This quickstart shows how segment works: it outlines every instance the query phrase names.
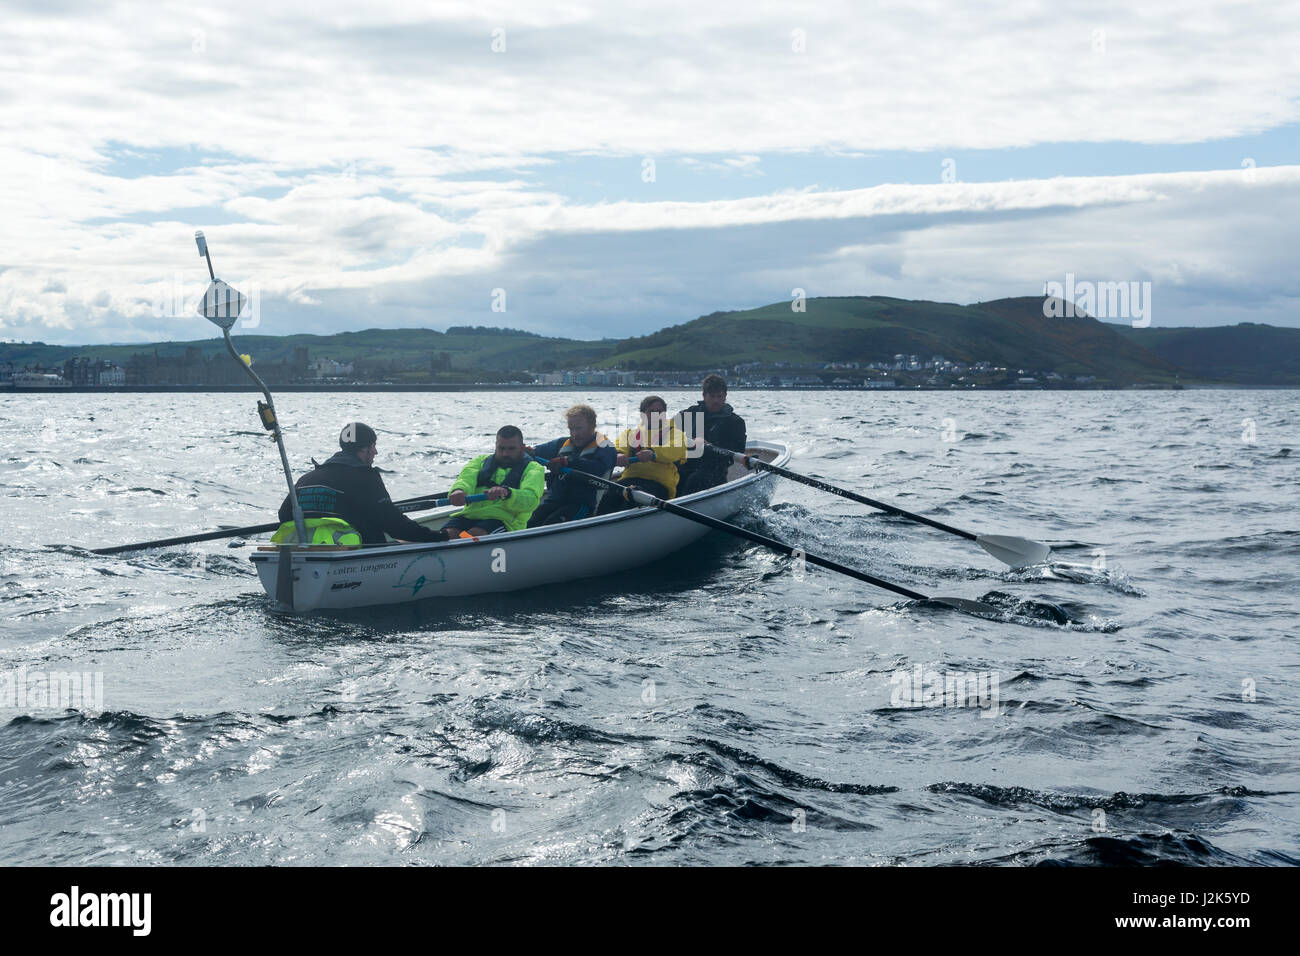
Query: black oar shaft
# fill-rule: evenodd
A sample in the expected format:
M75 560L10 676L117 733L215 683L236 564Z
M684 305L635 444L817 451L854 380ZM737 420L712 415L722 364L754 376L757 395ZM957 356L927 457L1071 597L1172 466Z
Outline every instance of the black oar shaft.
M929 600L928 596L884 580L853 568L792 546L784 542L669 502L649 496L654 507L701 523L718 530L727 532L785 554L796 555L809 563L844 574L875 586L915 600Z
M767 462L759 458L708 444L706 447L711 451L721 455L740 456L743 462L749 466L771 472L780 476L894 515L924 524L942 531L959 536L972 541L977 540L977 535L924 516L904 510L892 505L862 496L853 492L786 469Z
M272 522L263 524L215 531L97 549L92 549L93 554L108 555L138 550L173 546L212 540L245 536L276 531L280 526L281 522ZM395 506L404 513L421 510L433 506L432 502L447 497L448 492L420 496L395 502Z
M957 598L933 597L908 589L823 557L809 553L786 543L662 499L648 493L611 480L569 469L564 467L561 471L593 485L608 488L632 501L658 509L759 544L775 551L789 555L914 600L939 603L964 612L986 617L997 617L1000 609L983 602ZM1049 609L1057 623L1066 624L1070 619L1061 609L1049 604L1044 606ZM541 463L546 464L546 460L532 456Z
M809 563L844 574L875 586L915 600L930 601L928 596L892 583L823 557L809 553L778 540L664 500L634 488L631 492L633 499L650 505L659 509L748 540L784 554L796 555ZM628 492L629 488L616 482L564 468L568 473L588 482L609 488L620 494Z
M108 555L132 551L186 544L229 537L235 537L271 531L280 527L278 523L250 526L242 528L222 530L104 548L92 549L93 554Z

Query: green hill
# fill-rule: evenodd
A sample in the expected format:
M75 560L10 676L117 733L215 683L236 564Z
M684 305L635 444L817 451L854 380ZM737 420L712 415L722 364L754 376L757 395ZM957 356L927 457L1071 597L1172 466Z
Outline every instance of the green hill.
M1114 327L1090 318L1045 318L1042 297L1004 299L966 306L874 296L808 299L805 312L794 312L788 302L745 311L716 313L642 337L624 340L601 366L646 369L689 369L762 361L801 363L880 361L899 353L971 362L988 361L1009 367L1058 372L1063 375L1095 375L1099 380L1115 382L1172 382L1177 371L1174 365L1119 335Z
M549 359L562 368L571 364L588 365L609 353L610 343L544 337L521 331L462 327L442 332L426 329L372 329L328 335L298 334L282 336L231 334L236 347L262 365L291 360L296 348L307 347L311 360L326 358L342 363L357 362L427 363L429 357L446 351L453 369L519 370ZM192 347L204 358L226 353L224 343L218 336L199 340L126 345L58 346L41 343L0 343L0 362L10 362L19 367L28 364L57 365L72 357L108 360L123 365L135 354L156 352L163 357L183 356Z
M1232 383L1267 385L1300 385L1300 330L1253 323L1241 323L1234 326L1199 328L1188 327L1135 329L1130 326L1114 326L1120 336L1138 345L1197 378Z
M373 329L329 335L235 335L236 346L263 367L293 362L296 349L306 348L310 362L326 358L357 365L357 377L368 380L445 381L503 380L492 376L596 367L658 371L718 368L750 363L814 366L827 363L891 361L896 354L992 365L1072 376L1094 376L1099 383L1122 385L1202 381L1248 384L1300 384L1300 330L1249 324L1210 328L1147 328L1102 323L1090 317L1046 318L1041 297L1010 298L967 305L869 296L812 298L799 313L783 302L748 310L717 312L643 336L621 340L581 341L501 328L454 327L442 332L426 329ZM72 357L109 360L124 366L133 355L185 356L218 357L225 349L216 336L196 341L144 345L54 346L41 343L0 343L0 364L57 366Z

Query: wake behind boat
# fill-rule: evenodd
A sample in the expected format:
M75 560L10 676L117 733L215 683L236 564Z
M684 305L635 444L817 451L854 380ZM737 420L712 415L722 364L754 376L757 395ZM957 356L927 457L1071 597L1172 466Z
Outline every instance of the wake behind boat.
M619 572L659 560L695 542L710 531L707 526L655 508L640 508L558 524L445 542L347 548L262 547L251 557L263 587L281 609L300 611L351 608L520 590ZM735 462L730 466L725 484L672 501L704 516L721 520L768 505L772 492L772 474ZM751 441L747 455L780 467L790 462L789 446L779 442ZM440 528L456 509L448 507L415 520L430 529Z

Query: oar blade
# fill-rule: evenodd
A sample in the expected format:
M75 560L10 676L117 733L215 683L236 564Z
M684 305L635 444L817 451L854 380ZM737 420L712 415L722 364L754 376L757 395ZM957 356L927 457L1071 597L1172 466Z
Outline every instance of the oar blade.
M1051 547L1043 543L1020 537L1001 535L978 535L975 540L983 549L998 560L1014 568L1036 565L1046 562L1051 552Z
M1000 535L976 535L928 517L903 510L893 505L871 499L820 480L756 459L745 459L750 467L757 467L789 479L845 498L894 515L929 526L941 531L975 541L998 560L1014 568L1024 567L1044 563L1052 551L1048 545L1020 537ZM717 454L734 457L735 453L709 444L709 449Z
M1007 620L1009 615L1013 618L1034 618L1052 621L1057 624L1064 625L1070 623L1070 618L1061 608L1048 602L1028 601L1020 601L1009 607L1001 607L986 602L954 597L932 597L930 601L973 615L988 618Z
M968 614L984 617L999 618L1003 616L1002 610L993 605L974 600L955 597L931 597L930 602L944 605Z

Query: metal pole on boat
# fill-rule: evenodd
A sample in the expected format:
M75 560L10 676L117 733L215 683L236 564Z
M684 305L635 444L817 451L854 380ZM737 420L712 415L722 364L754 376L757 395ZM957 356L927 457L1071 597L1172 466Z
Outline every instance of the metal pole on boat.
M231 340L230 330L242 310L245 298L241 293L215 277L205 237L201 230L194 233L200 255L207 261L211 280L199 308L200 314L221 328L225 344L232 358L251 378L266 398L265 403L259 402L258 413L264 427L271 432L278 448L288 489L298 542L304 546L309 541L286 450L269 388L238 353Z

